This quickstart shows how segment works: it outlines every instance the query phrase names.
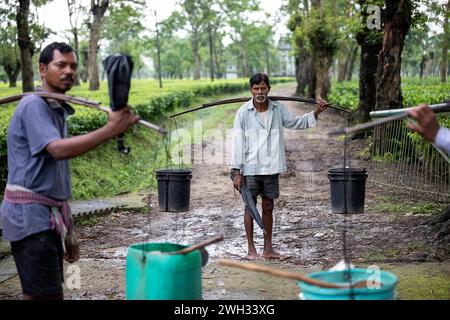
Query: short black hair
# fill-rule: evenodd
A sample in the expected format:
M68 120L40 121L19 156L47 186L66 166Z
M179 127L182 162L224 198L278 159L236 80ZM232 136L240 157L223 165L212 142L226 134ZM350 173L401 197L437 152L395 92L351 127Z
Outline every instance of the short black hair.
M259 83L263 82L269 87L270 87L270 83L268 75L263 73L257 73L250 78L250 89L255 85L259 84Z
M41 52L39 58L39 64L42 63L47 66L53 59L54 54L54 50L57 50L62 53L67 53L74 52L77 57L78 57L77 52L69 45L65 43L61 42L53 42L45 47Z

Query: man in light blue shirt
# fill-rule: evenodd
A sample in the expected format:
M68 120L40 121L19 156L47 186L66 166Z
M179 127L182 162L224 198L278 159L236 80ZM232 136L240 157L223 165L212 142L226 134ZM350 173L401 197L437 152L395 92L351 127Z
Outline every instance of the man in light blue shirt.
M428 141L433 143L439 148L445 151L450 156L450 130L444 127L440 127L435 114L431 108L427 105L422 105L417 108L412 109L409 113L413 118L417 120L417 124L408 124L409 128L417 132L421 135Z
M283 257L273 250L272 243L273 215L274 199L279 197L279 174L286 170L285 149L283 131L284 127L297 130L309 128L315 126L317 117L326 107L327 103L324 99L319 99L318 106L316 110L301 116L295 116L288 111L284 105L276 101L272 101L267 97L271 87L268 75L259 73L250 78L250 88L253 98L239 109L236 115L233 130L233 142L231 166L234 178L233 182L235 189L239 191L244 183L251 193L255 204L259 195L262 199L262 218L264 226L264 241L263 258L278 259ZM244 221L248 244L248 259L254 259L259 257L253 242L253 221L248 208L245 208Z

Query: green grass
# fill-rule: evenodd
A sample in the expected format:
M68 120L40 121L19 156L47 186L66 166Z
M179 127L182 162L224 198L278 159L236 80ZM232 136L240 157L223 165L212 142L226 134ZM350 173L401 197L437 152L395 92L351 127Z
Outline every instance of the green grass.
M398 260L403 257L413 252L422 251L426 251L428 247L424 243L417 241L411 241L406 244L397 244L394 246L381 248L381 247L371 249L362 257L362 261L369 263L374 263L385 262L388 260Z
M450 300L450 276L448 263L434 263L406 264L396 264L382 265L382 269L392 272L398 276L398 283L396 289L398 295L398 299L403 300Z
M370 211L398 214L427 215L437 214L446 208L445 204L425 202L421 202L417 200L402 200L397 197L389 196L378 196L375 202L368 207Z

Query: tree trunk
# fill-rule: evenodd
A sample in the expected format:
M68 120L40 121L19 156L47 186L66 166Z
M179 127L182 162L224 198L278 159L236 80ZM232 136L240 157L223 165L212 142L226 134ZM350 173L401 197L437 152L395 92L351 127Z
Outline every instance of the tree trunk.
M420 64L420 73L419 75L421 80L423 78L424 74L425 66L426 64L427 54L423 54L425 55L422 55L422 58Z
M92 91L99 90L100 86L99 80L99 76L97 58L98 41L99 41L100 23L96 17L94 17L94 21L91 26L90 33L89 45L88 64L89 89Z
M242 57L240 52L239 52L236 58L236 76L239 78L243 77L242 70Z
M448 0L445 13L444 14L444 22L443 26L444 32L444 36L442 48L442 52L440 68L440 74L441 82L445 83L447 80L448 58L449 36L449 27L450 5L450 0Z
M297 69L296 76L297 81L296 96L306 96L310 98L314 98L315 89L315 75L312 60L311 54L304 50L299 56L296 60L296 71Z
M194 68L194 74L193 78L194 80L198 80L200 79L201 59L199 52L199 37L198 30L194 28L191 37L191 45L195 63Z
M270 69L269 54L268 45L264 45L265 61L265 73L268 75L270 75ZM284 71L283 76L286 76L286 72L285 73Z
M76 0L67 0L68 9L69 13L69 22L71 27L71 31L74 39L73 38L74 44L74 48L77 53L77 54L79 58L80 53L79 52L79 46L78 33L77 16L81 6L77 6ZM75 85L80 85L80 75L78 75L78 76L75 80Z
M433 70L433 62L434 54L435 53L431 52L428 54L424 55L423 60L423 65L421 65L422 69L422 77L425 78L429 77L431 75L435 76L434 75L435 72Z
M314 68L316 77L316 87L315 98L317 99L320 97L324 99L327 99L329 93L331 88L330 78L329 74L333 59L329 52L324 50L325 51L321 51L317 50L315 55L313 59Z
M383 45L378 58L378 64L376 86L376 110L403 108L403 99L401 89L401 56L406 35L411 25L412 7L410 0L387 0L384 16Z
M157 55L157 63L159 87L161 89L163 88L162 75L161 55L161 46L160 37L157 19L156 10L155 12L155 16L156 24L155 22L156 31L156 35Z
M216 77L218 78L222 78L223 76L220 62L219 55L218 56L216 45L215 46L216 41L214 41L213 46L214 61L216 68L215 66Z
M243 73L243 77L249 77L250 75L247 57L247 53L245 49L244 50L243 45L241 45L242 51L242 67L243 67L242 71Z
M366 122L370 120L370 112L374 110L376 102L376 77L378 61L378 54L381 49L382 45L381 43L369 44L364 41L360 43L361 47L359 78L359 96L358 119L359 122Z
M340 83L344 81L345 80L347 63L348 60L346 58L345 46L342 46L341 50L339 51L338 62L338 71L337 82Z
M78 58L80 56L79 49L78 31L77 29L73 29L72 31L74 38L74 48L77 53ZM80 84L80 76L79 73L76 79L75 84L77 86L81 85ZM79 60L78 62L80 62Z
M83 67L81 71L80 76L81 80L85 83L88 81L88 77L87 66L85 65L83 65ZM83 51L81 54L83 55L83 61L85 61L87 65L88 61L88 51L84 50Z
M100 38L100 32L102 24L102 20L107 9L109 5L109 0L102 0L100 4L94 0L91 0L91 11L93 15L93 22L89 25L90 33L89 45L88 64L89 90L93 91L95 90L99 90L100 86L97 58L98 43Z
M314 98L316 87L316 81L311 52L307 45L308 39L304 37L294 37L295 41L295 46L297 51L295 55L295 72L297 84L295 95L304 97L305 96L309 98ZM307 18L309 14L309 0L303 0L303 11L296 13L294 21L295 24L290 26L290 30L294 33L297 28L301 28L303 20ZM300 6L300 0L296 5Z
M360 55L359 78L359 98L358 115L357 117L359 122L366 122L370 120L370 112L374 110L376 102L376 81L378 61L378 55L382 47L382 34L381 30L364 28L356 36L357 41L361 49ZM366 11L367 0L359 0L359 4L361 8L361 24L367 26L368 13Z
M355 64L358 51L358 46L356 45L354 45L351 51L351 55L346 66L346 80L351 82L352 78L354 67Z
M33 48L30 37L29 23L28 22L29 18L29 14L30 0L20 0L17 10L16 20L17 24L17 29L18 43L20 50L21 61L22 79L22 88L23 92L34 91L34 77L32 65Z
M335 44L336 39L320 29L317 29L316 32L308 34L313 50L313 58L312 56L316 82L315 98L317 99L320 97L327 99L329 93L331 88L330 75L330 71L333 61L334 50L336 43ZM320 0L311 0L311 7L319 10L319 14L320 23L322 24L326 23L324 7L324 2Z
M214 48L213 41L212 28L210 24L209 23L208 28L209 43L210 55L210 76L212 83L214 80L214 61L213 46Z
M5 65L3 65L4 70L8 78L10 88L16 87L16 84L18 76L20 73L21 68L20 63L20 61L16 61L16 64L14 65L9 65L11 64Z

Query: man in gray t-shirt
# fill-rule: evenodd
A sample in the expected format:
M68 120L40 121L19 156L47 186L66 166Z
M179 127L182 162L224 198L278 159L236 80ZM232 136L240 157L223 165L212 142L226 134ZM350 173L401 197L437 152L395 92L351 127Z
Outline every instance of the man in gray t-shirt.
M31 193L37 197L42 196L51 201L67 201L71 196L71 185L69 159L79 156L126 131L140 119L126 107L116 112L110 112L108 124L90 133L67 138L67 125L66 118L75 111L68 104L34 95L28 95L21 100L10 123L7 140L8 156L8 173L7 190ZM63 295L62 285L63 279L63 245L51 221L52 213L50 206L36 203L11 203L5 198L0 208L0 216L2 223L4 239L10 241L13 254L20 279L25 299L62 299ZM42 82L41 90L54 93L64 93L71 89L77 76L77 54L68 44L55 42L44 48L39 57L39 71Z
M9 126L7 142L8 152L8 184L21 186L56 200L68 200L71 196L71 185L69 163L67 159L57 161L46 151L46 146L53 141L63 138L67 138L67 126L66 119L68 115L73 114L73 110L68 104L61 104L56 101L46 100L36 95L30 95L22 99L17 108ZM1 208L2 216L3 238L9 241L17 241L26 237L51 228L49 207L38 204L14 204L4 201Z

